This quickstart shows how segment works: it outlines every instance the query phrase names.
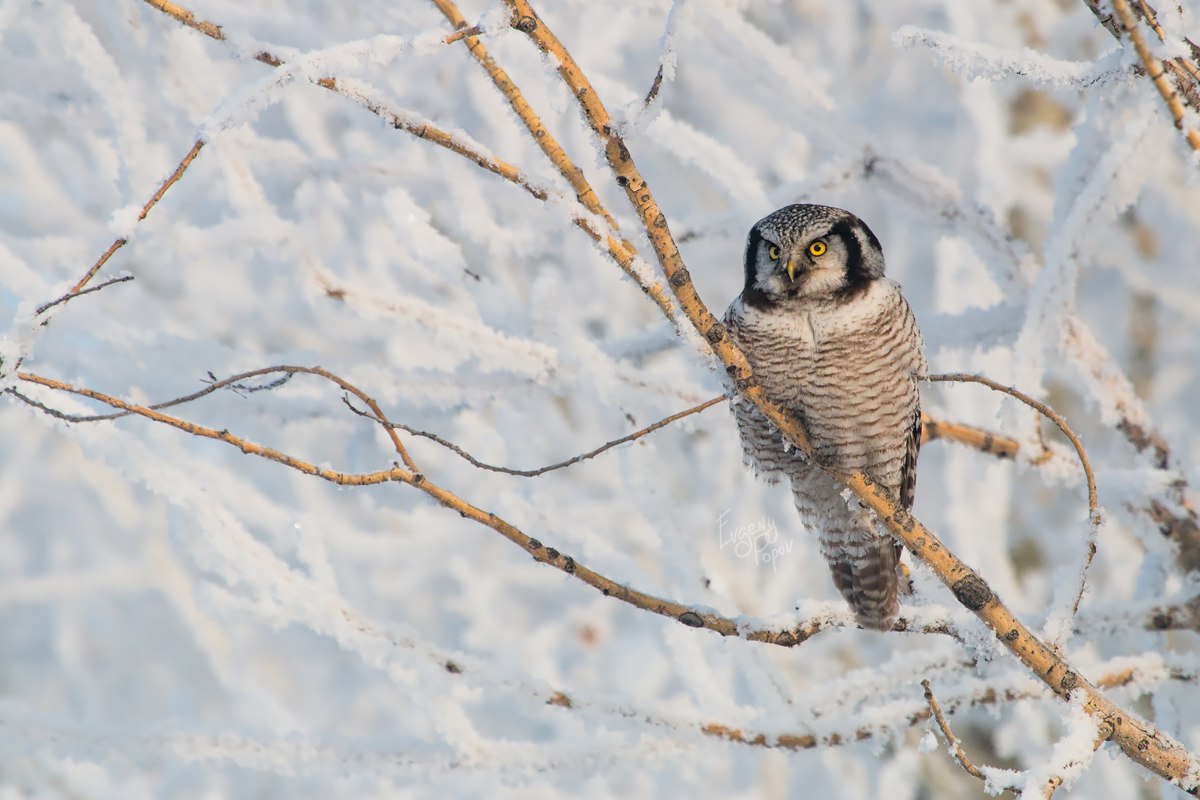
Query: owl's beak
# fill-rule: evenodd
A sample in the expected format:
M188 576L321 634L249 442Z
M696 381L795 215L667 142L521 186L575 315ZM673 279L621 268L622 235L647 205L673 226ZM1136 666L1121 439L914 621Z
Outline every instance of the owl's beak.
M795 281L795 275L798 268L794 258L789 258L786 266L786 270L790 280L793 284Z

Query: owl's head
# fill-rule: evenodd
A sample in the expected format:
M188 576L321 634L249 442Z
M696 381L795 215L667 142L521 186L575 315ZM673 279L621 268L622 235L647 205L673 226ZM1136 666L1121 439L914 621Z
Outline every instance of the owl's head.
M884 275L884 257L878 239L858 217L842 209L819 205L798 204L784 207L765 217L754 225L749 234L745 254L746 281L742 296L744 302L756 306L771 306L791 298L846 300L865 290L871 283Z

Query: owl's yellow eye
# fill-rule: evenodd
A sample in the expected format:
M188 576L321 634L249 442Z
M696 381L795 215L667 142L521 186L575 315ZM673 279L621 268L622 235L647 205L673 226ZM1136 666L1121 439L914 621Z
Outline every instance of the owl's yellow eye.
M772 261L778 260L780 256L780 250L778 246L774 245L770 245L768 249L768 253L769 257Z
M808 250L809 254L815 257L818 257L824 254L827 250L827 246L825 242L821 240L816 240L809 245Z

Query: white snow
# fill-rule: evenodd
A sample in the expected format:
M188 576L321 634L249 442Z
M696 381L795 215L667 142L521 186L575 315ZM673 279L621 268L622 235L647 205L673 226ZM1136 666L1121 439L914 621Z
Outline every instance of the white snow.
M914 593L902 598L903 635L859 631L784 484L753 478L726 403L577 464L530 479L480 470L428 439L398 434L424 478L625 586L735 620L739 636L724 637L615 601L406 485L337 486L141 417L79 424L49 417L9 392L0 403L0 796L173 797L971 796L985 789L955 766L926 715L925 677L989 783L1037 797L1054 774L1079 798L1137 797L1146 773L1112 747L1095 759L1093 721L1057 698L910 553ZM1 73L0 175L0 386L70 414L104 413L100 404L21 381L19 370L149 404L183 396L239 371L280 364L323 366L371 395L391 419L447 438L485 463L527 470L592 450L724 392L727 378L682 315L668 319L575 223L633 242L638 280L668 289L646 235L562 80L495 0L465 0L460 9L616 218L616 229L585 208L540 149L432 4L208 1L188 7L227 35L215 42L141 2L0 2ZM1084 440L1105 511L1079 615L1073 614L1089 533L1082 476L1072 451L1048 423L982 387L921 384L925 411L1019 440L1023 452L1007 461L946 441L922 447L914 513L1030 627L1123 707L1149 705L1165 733L1200 751L1197 636L1144 629L1161 607L1194 603L1198 589L1148 508L1183 515L1180 480L1198 481L1200 168L1131 53L1102 30L1082 3L777 3L602 0L535 5L593 82L669 224L698 294L718 318L742 288L745 235L753 222L783 204L814 201L850 209L871 227L923 330L932 372L980 372L1050 403ZM300 374L270 391L225 390L161 411L346 474L368 474L402 461L384 430L346 408L339 386ZM546 201L364 110L365 105L443 130L473 152L511 162ZM1158 9L1168 40L1153 51L1172 56L1198 35L1195 0ZM117 236L129 240L90 282L135 278L36 312L72 288ZM199 136L207 145L142 224L135 217ZM746 640L816 621L824 630L790 650ZM1171 447L1167 465L1128 443L1121 424L1159 436ZM747 738L814 737L814 748L768 748L727 741L720 730ZM253 59L265 50L288 62L275 70ZM647 108L645 95L659 68L664 82ZM334 76L341 95L312 84Z

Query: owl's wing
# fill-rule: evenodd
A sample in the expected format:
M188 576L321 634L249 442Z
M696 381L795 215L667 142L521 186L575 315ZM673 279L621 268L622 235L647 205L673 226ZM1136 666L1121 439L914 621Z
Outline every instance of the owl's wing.
M918 457L922 439L922 416L918 408L907 438L905 458L901 473L899 499L902 509L911 510L915 499L916 471ZM902 593L911 594L913 590L911 578L906 567L900 561L903 547L898 540L895 544L896 563L900 571Z
M900 477L899 500L902 507L906 510L911 510L915 499L916 472L918 458L922 437L922 417L918 408L906 440L906 449L905 458Z

